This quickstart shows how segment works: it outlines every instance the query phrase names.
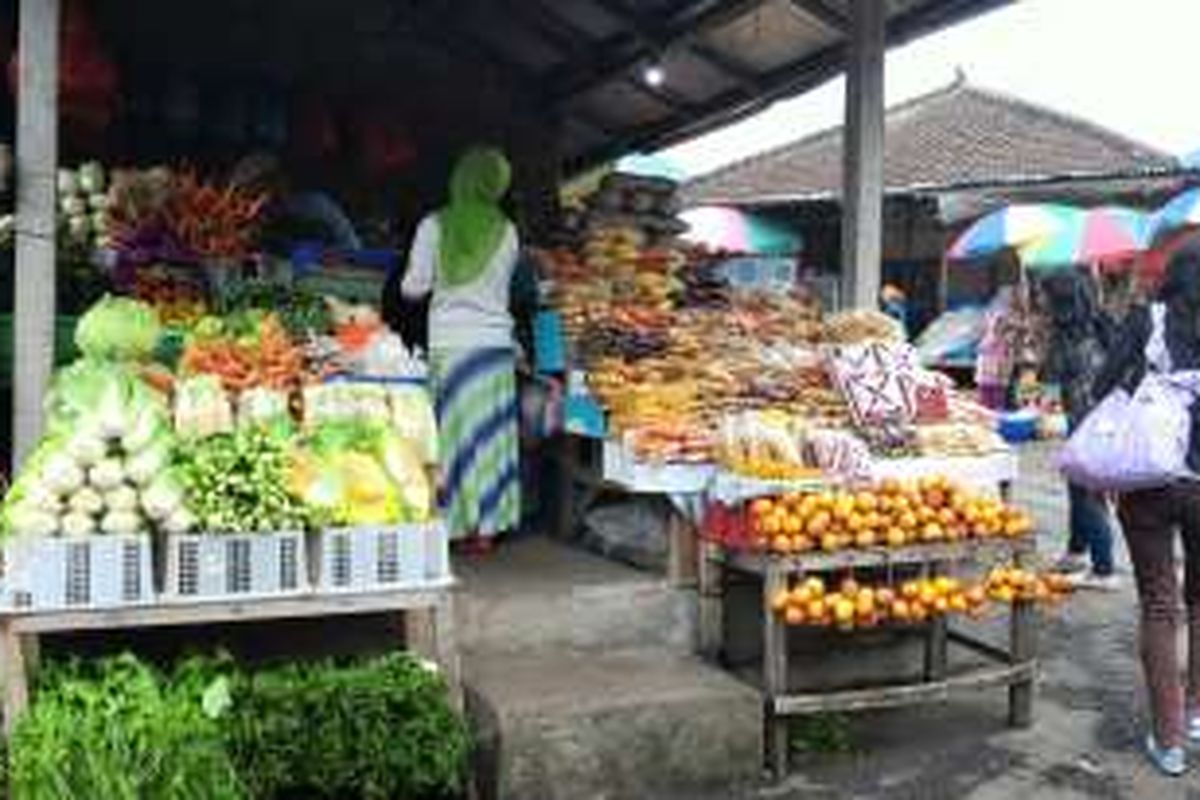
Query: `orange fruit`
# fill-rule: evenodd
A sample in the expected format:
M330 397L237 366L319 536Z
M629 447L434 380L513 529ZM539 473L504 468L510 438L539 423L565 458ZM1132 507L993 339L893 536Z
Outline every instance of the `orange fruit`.
M789 604L790 600L790 593L786 590L781 590L772 597L771 604L772 610L778 613L783 612Z
M831 520L830 514L826 511L819 511L809 519L807 527L807 532L814 537L820 536L828 530Z

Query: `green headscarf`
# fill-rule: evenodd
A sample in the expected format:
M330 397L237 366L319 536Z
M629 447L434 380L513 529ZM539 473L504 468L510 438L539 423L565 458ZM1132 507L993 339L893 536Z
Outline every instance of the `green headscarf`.
M508 161L499 149L488 147L473 147L464 153L456 163L451 178L448 204L438 214L440 228L439 275L443 285L457 286L469 283L480 275L502 242L508 221L498 204L509 188L511 169Z

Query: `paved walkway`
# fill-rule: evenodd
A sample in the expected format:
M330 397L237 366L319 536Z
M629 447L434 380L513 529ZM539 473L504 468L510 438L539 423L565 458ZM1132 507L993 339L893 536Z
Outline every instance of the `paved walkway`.
M854 746L852 754L802 756L786 784L759 792L757 798L825 798L841 800L1075 800L1083 798L1124 799L1200 800L1200 753L1195 754L1193 775L1174 781L1158 777L1136 752L1144 727L1143 702L1136 660L1135 604L1124 546L1118 545L1119 563L1127 587L1112 594L1082 593L1046 619L1042 636L1043 673L1034 728L1018 732L1005 728L1005 693L988 691L975 699L921 709L904 709L851 717L848 726ZM1041 552L1056 556L1065 544L1065 492L1051 467L1047 449L1034 447L1022 454L1022 477L1014 499L1032 511L1039 520Z

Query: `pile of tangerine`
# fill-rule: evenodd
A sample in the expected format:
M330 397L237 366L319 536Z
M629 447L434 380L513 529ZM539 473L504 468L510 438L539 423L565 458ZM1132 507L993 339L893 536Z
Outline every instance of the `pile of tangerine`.
M775 498L759 498L749 503L749 529L754 547L784 554L817 551L833 552L849 548L898 547L920 543L953 542L971 538L1022 537L1034 530L1029 514L1004 504L997 498L968 492L944 477L930 477L911 484L887 479L874 488L855 492L794 493Z

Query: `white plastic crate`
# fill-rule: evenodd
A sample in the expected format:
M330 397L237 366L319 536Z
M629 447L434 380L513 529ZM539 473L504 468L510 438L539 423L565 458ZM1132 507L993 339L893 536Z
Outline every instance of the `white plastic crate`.
M310 590L304 532L273 532L254 534L223 534L211 533L168 536L166 540L166 570L165 593L168 599L224 599L301 593Z
M37 537L15 538L5 543L3 554L3 575L0 603L5 608L34 610L111 608L149 603L154 600L154 593L150 536L143 535L96 535L84 537Z
M364 527L328 529L320 533L319 548L320 565L318 585L321 590L367 591L390 587L418 587L443 578L448 574L448 544L440 523Z

